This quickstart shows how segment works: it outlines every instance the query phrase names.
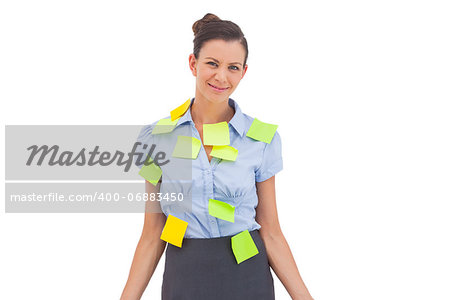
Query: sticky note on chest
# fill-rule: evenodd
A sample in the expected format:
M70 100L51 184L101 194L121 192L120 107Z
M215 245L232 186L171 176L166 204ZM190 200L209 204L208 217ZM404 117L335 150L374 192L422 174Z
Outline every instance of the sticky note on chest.
M210 215L220 219L225 220L231 222L235 223L234 222L235 207L225 202L213 199L209 199L209 207L208 205L209 213Z
M232 250L235 256L236 260L238 264L258 254L259 252L248 230L246 230L232 237L231 240Z
M168 215L167 219L160 238L165 241L171 244L181 248L182 247L182 243L188 224L188 222L186 222L172 215Z
M179 136L178 135L176 144L173 151L172 156L175 157L191 159L196 159L200 150L201 146L201 141L193 137L187 136Z
M256 140L264 142L270 144L271 141L277 129L278 125L266 123L261 121L256 118L255 117L246 135L247 136Z
M149 162L145 162L147 163L142 166L138 174L151 183L156 186L158 182L162 175L162 171L160 167L155 164L150 158Z
M223 159L225 160L234 161L236 160L238 154L238 150L235 148L227 145L225 146L220 146L214 145L210 154L211 156Z
M220 123L210 124L203 124L203 139L204 145L228 145L230 144L230 140L228 123L226 122L218 122Z

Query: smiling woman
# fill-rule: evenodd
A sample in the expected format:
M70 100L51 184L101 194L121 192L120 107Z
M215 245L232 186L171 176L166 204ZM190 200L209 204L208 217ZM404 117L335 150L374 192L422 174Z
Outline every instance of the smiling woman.
M143 231L134 257L129 276L121 299L140 299L167 245L162 290L162 300L194 299L199 300L244 299L273 300L275 296L273 280L270 269L272 268L293 299L304 300L312 299L298 272L294 259L279 225L275 197L275 174L282 170L281 138L276 125L265 123L242 112L236 101L230 98L247 71L248 48L246 39L239 26L232 22L223 20L212 14L208 14L194 23L194 51L189 56L189 67L195 79L195 97L182 105L183 109L170 133L151 135L156 122L143 128L138 139L142 144L161 143L170 139L194 141L186 147L192 149L185 158L193 161L187 172L192 176L189 186L183 186L163 167L161 178L156 185L146 182L146 193L170 192L169 188L177 184L192 194L192 209L170 203L159 202L162 213L152 213L146 212ZM189 136L181 136L184 129L188 129ZM176 118L170 114L173 122Z

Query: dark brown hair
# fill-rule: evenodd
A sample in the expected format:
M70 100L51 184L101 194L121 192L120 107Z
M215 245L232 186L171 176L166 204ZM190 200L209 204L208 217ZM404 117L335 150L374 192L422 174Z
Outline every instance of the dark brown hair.
M195 36L193 41L194 45L193 53L196 59L198 59L199 53L201 48L206 41L214 39L221 39L225 41L236 41L240 42L243 47L245 51L244 68L248 57L248 48L247 41L243 33L238 25L230 21L226 20L222 20L214 14L207 13L202 19L198 20L193 24L192 28Z

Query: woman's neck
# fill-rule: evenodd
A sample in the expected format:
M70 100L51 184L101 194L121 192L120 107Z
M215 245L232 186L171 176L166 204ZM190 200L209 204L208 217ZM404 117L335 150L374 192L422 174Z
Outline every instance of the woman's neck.
M217 103L214 103L205 99L205 98L196 96L192 105L191 110L191 114L193 122L198 125L207 124L212 124L227 121L225 122L229 122L233 117L235 112L233 108L228 104L228 100Z

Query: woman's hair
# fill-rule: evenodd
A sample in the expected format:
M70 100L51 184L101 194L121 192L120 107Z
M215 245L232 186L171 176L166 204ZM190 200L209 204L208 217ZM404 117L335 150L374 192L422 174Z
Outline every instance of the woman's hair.
M236 41L240 42L243 47L245 51L245 57L243 66L245 66L248 56L248 48L247 41L243 33L238 25L230 21L226 20L222 20L214 14L207 13L202 19L198 20L194 23L192 27L194 34L194 47L193 54L197 60L199 55L200 50L204 43L209 40L216 39L220 39L226 41Z

